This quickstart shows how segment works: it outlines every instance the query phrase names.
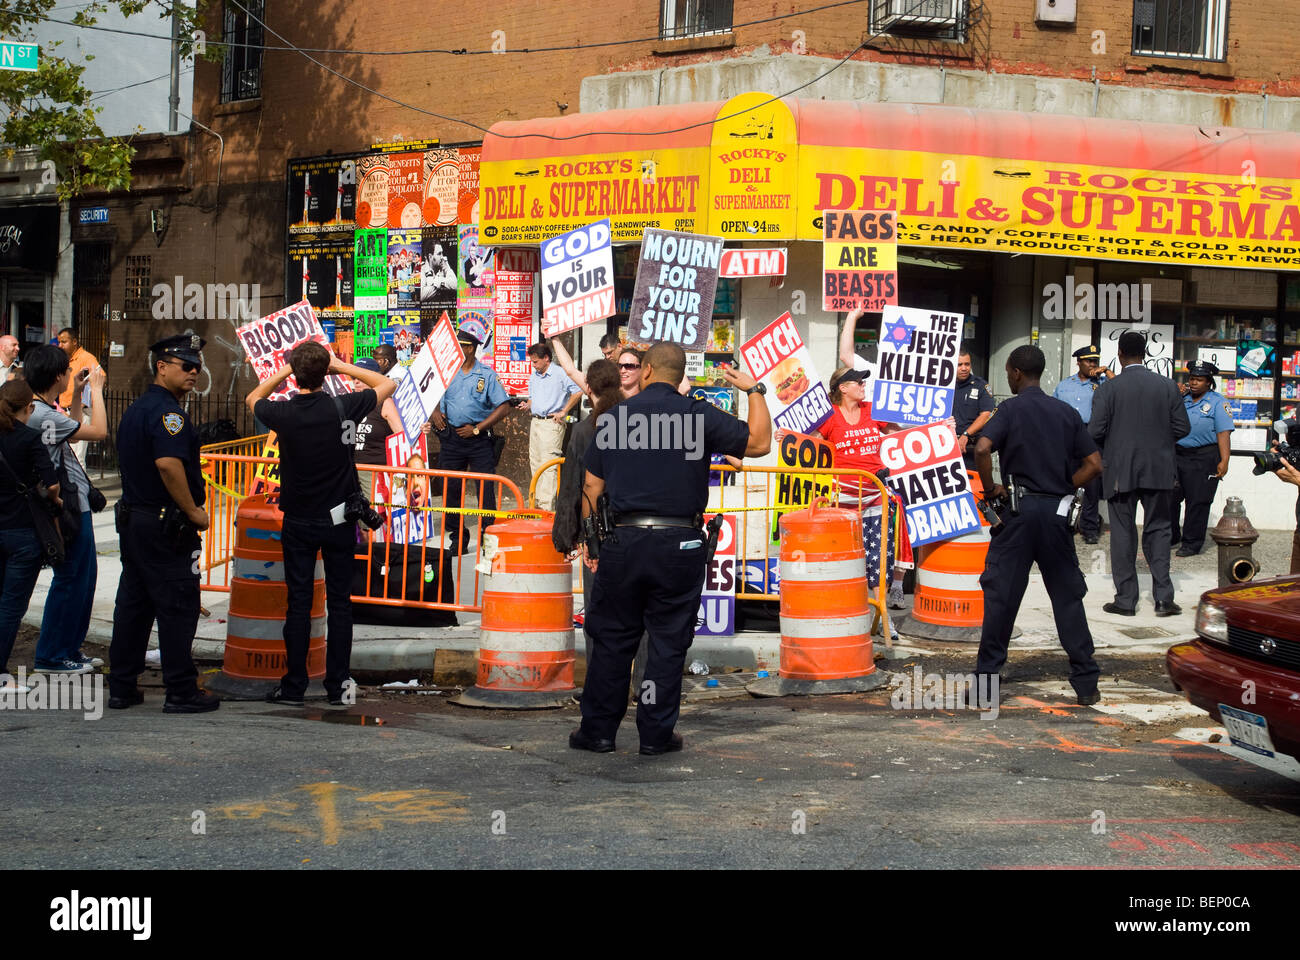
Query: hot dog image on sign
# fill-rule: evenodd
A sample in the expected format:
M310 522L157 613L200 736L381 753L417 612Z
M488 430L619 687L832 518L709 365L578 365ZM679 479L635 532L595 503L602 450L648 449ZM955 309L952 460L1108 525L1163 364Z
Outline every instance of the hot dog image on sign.
M951 416L955 390L956 368L964 315L889 305L883 312L876 378L873 382L873 416L880 421L922 426Z
M790 314L786 312L743 345L740 354L751 376L765 383L776 427L798 433L809 433L831 415L831 406L825 386L820 382L812 365L810 354Z

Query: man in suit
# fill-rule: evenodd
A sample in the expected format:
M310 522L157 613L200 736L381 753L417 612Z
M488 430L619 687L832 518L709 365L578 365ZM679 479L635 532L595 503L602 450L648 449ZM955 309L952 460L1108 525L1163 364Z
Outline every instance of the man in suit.
M1104 494L1108 502L1111 525L1111 568L1116 591L1115 601L1102 606L1107 613L1135 616L1139 594L1136 570L1136 511L1140 503L1144 514L1142 549L1152 574L1156 616L1171 616L1180 614L1170 577L1170 502L1176 476L1175 442L1190 433L1190 423L1176 383L1145 368L1146 339L1140 332L1127 331L1118 338L1118 354L1122 368L1119 376L1110 378L1095 391L1088 432L1102 449Z

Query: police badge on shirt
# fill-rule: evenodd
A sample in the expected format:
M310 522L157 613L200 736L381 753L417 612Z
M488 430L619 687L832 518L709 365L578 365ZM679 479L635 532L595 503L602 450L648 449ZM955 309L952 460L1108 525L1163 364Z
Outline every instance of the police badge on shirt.
M486 381L485 377L479 377L475 389L475 393L481 394L485 391Z
M169 435L174 436L178 435L184 426L184 419L181 414L173 412L164 414L162 418L162 423Z

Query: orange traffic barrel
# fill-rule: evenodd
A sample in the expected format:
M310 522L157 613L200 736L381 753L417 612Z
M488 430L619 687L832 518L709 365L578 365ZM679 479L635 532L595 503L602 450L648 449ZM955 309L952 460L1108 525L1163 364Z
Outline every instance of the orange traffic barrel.
M248 496L238 506L225 652L222 671L204 685L208 690L227 699L261 699L279 682L286 669L287 660L283 634L287 597L281 541L283 514L277 507L278 494ZM326 600L322 561L317 557L311 608L311 630L308 654L309 697L324 697L322 681L325 669Z
M571 563L553 547L551 536L552 523L546 520L518 519L491 525L484 534L479 568L485 575L476 683L451 702L464 706L518 709L557 707L569 703L576 692L574 681L575 644L573 621L573 573Z
M979 641L984 617L983 592L979 582L984 569L991 537L988 523L980 514L981 528L977 531L927 546L919 559L916 572L916 584L911 613L897 623L900 634L919 638L950 641ZM983 489L977 473L969 472L973 492L978 501L983 495ZM1015 628L1011 636L1019 636L1021 632Z
M872 689L886 683L887 677L875 668L870 634L871 612L861 518L856 511L825 507L815 502L811 508L782 515L780 522L780 668L777 676L758 679L745 687L756 696L774 696L858 692Z

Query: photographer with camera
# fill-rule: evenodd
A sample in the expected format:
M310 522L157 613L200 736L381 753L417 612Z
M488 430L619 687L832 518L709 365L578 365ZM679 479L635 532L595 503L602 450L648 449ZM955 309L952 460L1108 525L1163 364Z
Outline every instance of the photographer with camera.
M286 672L267 701L302 706L308 683L307 667L314 571L318 552L323 560L327 601L327 645L325 687L331 705L343 705L344 685L348 681L352 631L351 579L359 519L375 529L378 519L361 491L351 454L356 425L394 393L398 383L377 372L341 362L318 342L301 343L289 353L287 364L247 395L246 406L278 436L281 464L280 508L284 515L281 538L288 599L283 632L287 657ZM328 373L359 379L368 389L331 398L322 386ZM288 401L274 402L268 399L291 374L300 392Z

